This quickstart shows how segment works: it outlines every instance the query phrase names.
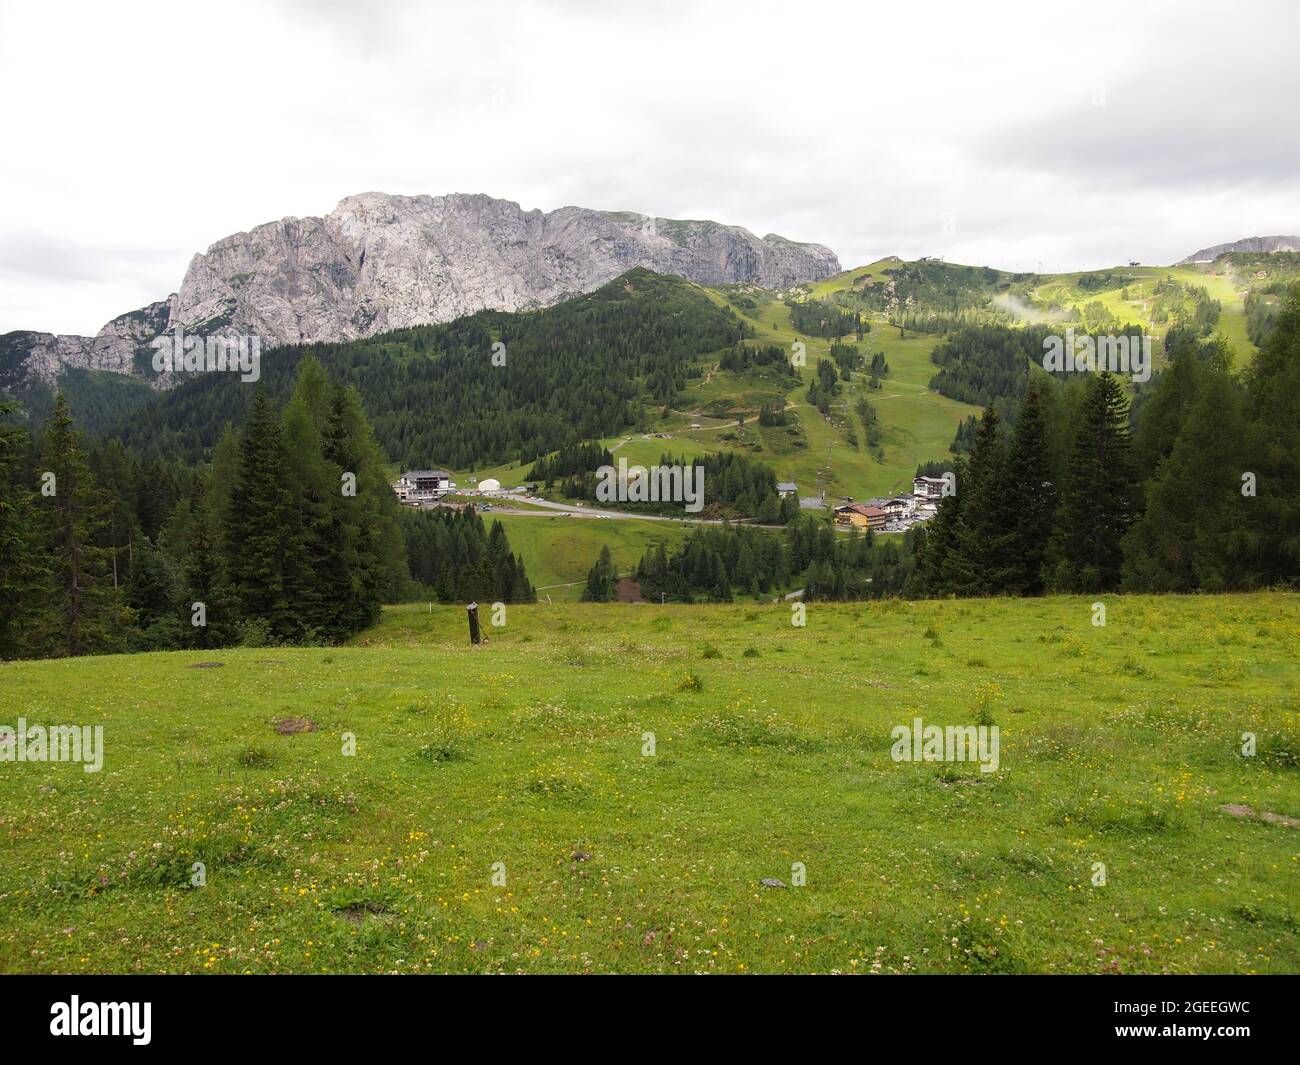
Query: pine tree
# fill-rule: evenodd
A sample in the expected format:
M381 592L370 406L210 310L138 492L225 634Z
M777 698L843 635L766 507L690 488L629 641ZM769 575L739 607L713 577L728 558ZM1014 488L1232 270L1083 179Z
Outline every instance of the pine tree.
M965 461L959 459L954 465L956 492L941 498L936 516L927 525L924 538L918 540L918 552L915 565L909 579L906 591L909 596L922 597L940 597L953 594L953 588L946 582L955 565L948 560L958 549L958 534L964 501Z
M133 621L118 589L113 587L109 560L110 550L95 545L105 530L107 506L97 494L66 399L59 393L46 428L42 460L46 472L53 475L51 495L42 497L52 562L47 613L44 618L54 654L74 655L123 649Z
M324 375L316 361L308 357L298 379L297 387L283 414L282 433L290 521L297 534L285 547L285 578L294 595L299 637L337 639L350 631L341 615L346 608L340 590L328 579L336 573L333 564L338 554L332 519L336 509L331 495L340 493L340 483L323 458L321 433L313 409L314 398L310 393L318 375Z
M132 467L132 461L119 441L113 439L101 450L91 455L90 462L94 482L108 502L107 519L104 531L108 539L103 545L110 549L109 560L114 587L125 585L133 567L136 546L144 536L138 515L137 480Z
M124 588L125 600L134 613L137 629L133 634L132 650L171 650L181 646L185 638L179 615L179 576L176 563L144 538L136 547L135 560Z
M220 523L216 508L204 482L196 481L188 507L191 517L187 550L183 565L182 578L184 593L182 609L188 634L187 642L196 647L209 648L226 646L236 641L240 620L237 601L231 591L217 535ZM196 618L204 624L195 624Z
M1248 584L1252 577L1233 561L1253 500L1241 496L1242 445L1245 437L1242 390L1228 374L1206 370L1199 383L1199 394L1191 404L1169 454L1146 485L1146 510L1125 539L1125 585L1133 590L1156 592L1222 591Z
M1250 552L1264 582L1294 585L1300 580L1300 286L1293 289L1276 323L1252 365L1248 385L1250 418L1253 423L1245 473L1256 474L1257 495L1250 502Z
M974 596L997 594L1003 590L1002 570L1006 562L1006 542L1010 536L1011 511L1005 490L1006 476L1005 450L999 435L999 418L993 406L985 409L977 428L964 480L957 488L965 495L955 529L956 549L947 555L942 572L945 586L956 594Z
M1003 489L1010 521L1010 535L1002 545L1002 590L1008 594L1021 596L1042 594L1044 586L1043 565L1058 502L1057 475L1045 426L1041 391L1038 383L1031 383L1018 412L1009 451Z
M353 389L339 387L332 392L329 418L324 437L324 458L330 465L334 488L328 583L341 598L340 624L345 632L357 631L377 621L381 604L396 597L409 581L405 545L398 519L398 505L388 483L383 459L364 414L359 394ZM355 494L342 491L346 475L355 476Z
M597 561L588 574L581 601L594 602L608 602L614 600L615 588L615 574L610 551L608 545L603 545Z
M5 424L2 418L14 409L14 404L0 404L0 587L3 591L4 609L0 611L0 660L44 653L38 638L41 617L45 610L44 593L52 572L51 560L41 534L34 496L35 475L29 463L30 440L25 430Z
M1123 541L1137 515L1137 474L1132 456L1127 417L1127 403L1117 380L1111 373L1092 375L1085 393L1078 432L1072 448L1050 552L1052 570L1048 584L1057 591L1091 593L1111 591L1119 586L1122 574Z
M297 599L302 578L297 543L301 531L295 526L294 487L287 479L287 460L280 423L264 386L259 384L240 446L240 460L231 497L228 525L223 539L228 569L245 618L264 620L273 636L288 641L299 639L303 632Z

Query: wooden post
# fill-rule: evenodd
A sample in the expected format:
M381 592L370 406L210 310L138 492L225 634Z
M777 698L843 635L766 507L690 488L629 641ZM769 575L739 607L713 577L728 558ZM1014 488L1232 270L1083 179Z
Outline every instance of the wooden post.
M476 602L473 602L467 606L467 611L470 633L470 637L472 644L480 644L482 639L480 625L477 612L478 608Z

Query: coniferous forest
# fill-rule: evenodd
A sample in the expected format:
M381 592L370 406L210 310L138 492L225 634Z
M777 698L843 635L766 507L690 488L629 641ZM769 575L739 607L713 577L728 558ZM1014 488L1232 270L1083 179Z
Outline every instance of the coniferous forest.
M336 642L375 623L382 603L408 598L531 600L534 595L521 559L513 555L499 523L488 532L476 512L400 512L356 389L334 382L317 359L302 358L291 394L281 409L260 385L242 430L225 427L209 463L197 468L133 455L115 440L87 445L61 394L40 434L0 421L0 583L8 596L0 622L0 656L9 658L251 644Z
M284 403L292 390L297 364L310 353L338 383L355 387L363 399L378 444L393 459L419 469L440 464L462 470L516 460L528 463L566 445L641 427L649 410L672 404L692 376L700 374L699 357L710 352L732 352L732 357L773 361L771 352L734 356L736 346L749 330L730 310L717 307L701 292L679 278L633 269L595 292L534 312L483 311L442 325L401 329L346 343L278 347L262 363L262 377L272 397ZM251 405L251 393L234 375L206 374L172 389L140 411L124 417L109 430L129 448L146 456L199 461L209 457L226 423L241 424Z
M1167 366L1138 392L1133 411L1117 377L1091 373L1062 386L1044 374L1032 376L1009 428L994 406L985 409L968 454L956 461L957 491L945 499L918 544L906 591L917 596L1032 594L1047 592L1216 592L1296 584L1300 569L1300 391L1300 296L1293 294L1250 368L1236 374L1225 343L1189 330L1174 332L1166 343Z

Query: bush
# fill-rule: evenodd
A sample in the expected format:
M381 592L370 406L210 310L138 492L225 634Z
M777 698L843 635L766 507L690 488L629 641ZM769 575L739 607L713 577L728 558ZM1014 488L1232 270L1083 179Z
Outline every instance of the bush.
M250 618L242 622L239 627L239 645L243 647L255 648L272 646L274 642L270 626L266 619L258 618Z

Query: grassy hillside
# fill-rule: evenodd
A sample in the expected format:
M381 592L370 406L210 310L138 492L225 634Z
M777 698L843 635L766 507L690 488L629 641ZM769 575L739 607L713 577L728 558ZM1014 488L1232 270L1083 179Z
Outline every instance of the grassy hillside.
M832 411L838 427L805 401L807 386L814 378L817 359L827 357L831 341L800 334L780 293L741 287L701 289L718 307L727 307L753 330L753 343L789 348L796 340L805 344L807 361L798 382L762 371L722 372L710 356L701 356L702 376L691 379L671 415L653 418L651 430L671 434L670 441L639 433L608 437L603 442L633 463L653 463L666 451L691 456L728 447L771 463L781 480L795 480L805 495L865 497L906 489L919 463L946 458L957 425L977 409L935 393L927 387L936 370L929 356L945 334L901 331L863 295L863 278L884 285L893 270L919 271L924 279L911 287L924 302L942 292L966 312L1016 322L1064 318L1098 304L1119 323L1135 323L1161 337L1169 323L1154 321L1157 283L1167 279L1202 288L1223 306L1214 330L1225 337L1236 353L1238 365L1248 365L1256 350L1247 337L1242 294L1250 283L1249 269L1226 262L1188 267L1117 267L1111 270L1048 275L1020 275L948 264L907 263L891 257L803 287L800 296L861 310L871 329L859 346L868 360L878 351L886 357L891 371L879 393L867 390L865 374L855 374ZM865 448L865 435L852 408L861 395L875 404L883 427L884 462L878 461ZM782 402L794 419L793 427L761 428L755 423L758 409L763 402ZM526 478L530 464L513 463L478 472L512 485ZM860 444L852 447L843 430L845 420L857 429Z
M512 550L524 556L529 578L543 601L549 596L553 602L578 601L588 571L596 560L603 545L608 545L617 570L621 575L632 570L648 548L662 541L671 548L685 538L689 530L686 523L633 519L590 519L577 517L492 515L484 514L485 521L499 520L505 528Z
M460 608L396 609L352 647L158 654L2 665L6 722L103 724L106 754L99 774L68 764L0 763L0 971L325 972L1300 972L1299 829L1223 806L1300 818L1299 602L1266 594L1224 598L1109 598L1107 626L1095 628L1085 599L811 605L805 628L792 627L787 607L513 607L486 646L469 647ZM918 717L935 724L995 723L1001 730L1000 769L985 775L970 763L897 763L890 758L890 729ZM276 722L307 717L317 730L281 735ZM1255 757L1239 755L1243 731L1258 735ZM194 862L206 863L206 887L191 887ZM806 865L807 886L794 887L794 862Z
M753 345L775 344L788 351L796 340L805 345L807 363L797 380L762 371L733 372L717 370L713 356L702 356L702 376L692 379L670 415L652 419L649 433L629 432L604 438L603 443L631 464L653 464L664 454L691 457L724 449L736 450L771 464L780 479L798 482L802 494L812 496L825 489L829 498L848 496L859 498L908 489L918 464L945 457L958 424L978 409L932 392L927 386L936 369L929 356L940 336L909 332L904 339L895 328L876 322L859 346L868 361L875 352L883 352L891 369L880 392L869 391L866 374L855 374L834 407L837 418L850 419L859 433L857 448L806 400L807 385L814 379L817 359L829 357L830 340L805 336L793 328L788 307L773 293L754 290L743 301L732 292L701 288L720 307L728 307L754 330ZM852 407L860 395L875 403L883 426L884 463L867 453L864 432ZM468 485L470 477L495 477L508 487L526 480L532 464L515 462L478 470L457 470L457 484ZM792 428L758 426L756 414L764 401L784 404L793 418Z
M789 309L779 300L760 301L753 311L733 303L733 309L755 328L758 343L775 343L787 349L797 340L807 348L801 383L786 394L786 402L797 418L801 435L793 440L782 428L752 429L762 442L752 453L772 463L781 480L796 480L805 496L824 488L828 497L849 496L860 498L909 488L918 463L946 457L957 425L977 409L930 391L927 383L936 371L929 356L940 337L909 332L905 338L883 322L874 322L859 347L868 362L876 352L883 353L891 369L880 392L869 391L865 373L855 373L835 407L838 417L852 419L859 432L859 448L852 448L843 435L805 399L807 384L814 379L817 359L829 357L830 341L800 334L791 326ZM885 462L879 463L866 451L862 428L851 408L860 395L877 406L884 429ZM687 438L704 438L706 430L680 432Z
M1220 302L1222 310L1213 330L1223 335L1235 353L1238 365L1248 365L1256 350L1247 335L1242 294L1255 284L1253 276L1259 257L1247 257L1240 265L1223 258L1215 263L1173 267L1149 266L1119 266L1106 270L1036 275L991 271L983 284L963 291L967 307L989 309L989 299L998 299L991 307L1006 313L1012 321L1049 320L1098 302L1121 323L1137 323L1156 336L1163 336L1169 323L1153 319L1154 285L1166 277L1183 284L1206 289L1209 297ZM882 283L888 275L884 271L922 267L941 276L947 271L966 282L965 274L973 268L952 264L916 264L890 258L852 269L804 288L809 297L848 306L862 302L854 295L861 290L861 279L865 274ZM1008 293L1015 302L1004 301Z

